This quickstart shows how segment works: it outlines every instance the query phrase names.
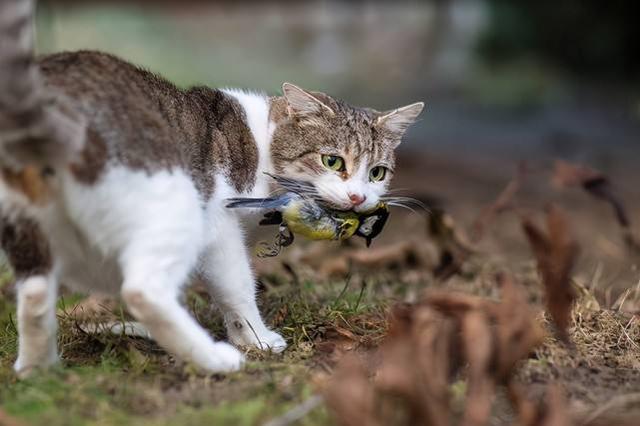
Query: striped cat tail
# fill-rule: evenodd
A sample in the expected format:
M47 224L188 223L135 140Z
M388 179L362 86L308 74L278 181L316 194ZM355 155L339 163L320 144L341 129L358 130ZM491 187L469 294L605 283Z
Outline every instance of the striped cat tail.
M69 162L72 156L80 150L84 142L85 132L85 123L72 109L66 100L46 90L33 54L34 42L34 18L35 2L31 0L0 0L0 167L17 171L29 166L35 166L40 168L53 167Z

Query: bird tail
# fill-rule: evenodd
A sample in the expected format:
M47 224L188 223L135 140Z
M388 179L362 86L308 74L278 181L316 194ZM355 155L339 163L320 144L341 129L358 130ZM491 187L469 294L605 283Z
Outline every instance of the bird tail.
M226 205L227 208L252 208L270 210L282 208L288 204L291 200L291 198L287 196L283 196L279 197L259 198L231 198L226 200L227 204Z
M39 68L34 58L34 27L33 23L35 6L34 0L1 0L0 5L0 72L0 166L17 171L29 166L50 167L68 163L72 155L79 151L84 143L86 126L82 117L75 113L66 100L48 91L43 83Z

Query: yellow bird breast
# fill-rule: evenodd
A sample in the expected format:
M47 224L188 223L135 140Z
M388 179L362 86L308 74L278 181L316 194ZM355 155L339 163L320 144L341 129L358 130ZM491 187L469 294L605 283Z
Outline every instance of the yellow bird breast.
M312 214L299 205L295 205L288 208L283 211L283 219L289 229L295 234L301 235L312 240L342 240L350 238L357 231L359 224L357 216L346 213L338 213L328 210L314 210Z

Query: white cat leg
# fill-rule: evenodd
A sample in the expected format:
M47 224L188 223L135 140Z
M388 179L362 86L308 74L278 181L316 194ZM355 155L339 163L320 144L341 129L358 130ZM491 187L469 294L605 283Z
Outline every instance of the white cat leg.
M168 284L156 275L149 275L147 280L154 281L154 285L139 281L129 281L123 289L122 295L129 311L149 332L152 338L168 351L184 360L192 362L204 370L211 372L228 372L240 369L244 362L244 357L239 351L229 344L222 342L215 343L205 330L201 327L177 301L177 295L167 291L166 286L157 284Z
M286 347L286 341L278 334L268 329L262 319L256 303L255 284L241 230L236 218L230 215L221 216L217 218L225 224L216 223L224 230L219 241L213 242L207 249L202 259L201 270L209 287L213 298L222 311L229 338L235 344L241 346L254 346L263 350L270 350L274 352L282 352Z
M56 363L59 359L57 352L57 340L56 335L57 329L56 304L58 283L54 276L52 274L31 276L17 283L17 317L19 338L18 343L18 357L14 365L14 369L20 377L25 377L36 368L44 368Z
M197 252L188 246L169 245L152 247L153 241L146 240L141 246L126 251L123 260L124 283L122 289L122 297L129 311L163 348L182 359L188 361L209 372L227 372L237 370L243 365L244 357L239 351L229 344L222 342L215 343L208 333L202 328L178 301L179 293L197 257ZM174 235L173 242L180 241L180 236Z

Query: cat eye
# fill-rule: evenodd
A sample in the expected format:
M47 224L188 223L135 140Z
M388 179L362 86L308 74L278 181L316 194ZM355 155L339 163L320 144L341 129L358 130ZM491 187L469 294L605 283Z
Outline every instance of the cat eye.
M375 182L381 181L385 178L387 170L386 167L380 166L376 166L371 169L369 173L369 177L370 181Z
M322 155L321 159L324 166L328 169L334 171L340 171L340 172L345 170L345 164L343 158L338 156L328 155Z

